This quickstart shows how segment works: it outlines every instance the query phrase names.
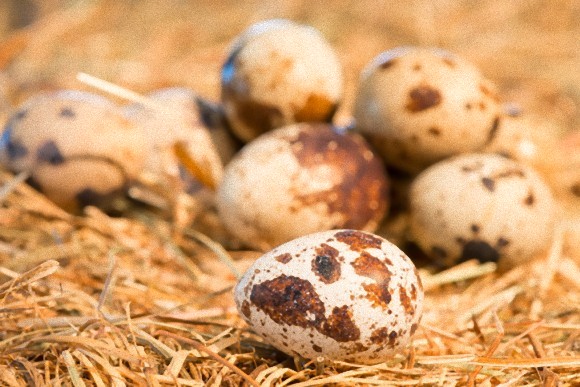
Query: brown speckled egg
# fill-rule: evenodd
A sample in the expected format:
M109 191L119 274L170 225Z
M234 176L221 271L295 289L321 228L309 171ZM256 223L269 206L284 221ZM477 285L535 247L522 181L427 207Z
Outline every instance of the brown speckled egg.
M405 171L416 173L429 165L452 155L477 151L492 139L497 128L500 105L493 87L473 65L460 58L440 49L408 47L402 47L381 53L369 64L362 74L355 104L356 129L370 139L387 163Z
M221 180L223 173L223 165L215 143L213 141L210 127L204 122L198 101L198 97L191 89L176 87L156 90L148 96L150 100L159 105L157 109L146 108L139 105L130 105L125 110L126 116L138 124L143 130L150 144L150 149L144 171L158 175L165 173L176 176L180 173L178 168L180 164L174 153L174 145L180 141L191 160L198 166L201 182L212 187L217 186Z
M125 190L129 182L139 174L143 167L145 156L145 141L141 131L122 116L117 106L104 97L81 91L64 90L58 92L42 94L33 97L20 106L7 123L0 142L0 159L7 168L15 172L29 171L31 183L57 204L68 210L73 211L87 204L106 205L109 200Z
M285 19L275 19L259 23L248 28L234 43L228 58L224 64L221 71L222 101L226 116L234 133L242 140L246 142L271 129L298 122L315 121L329 122L332 118L342 95L343 82L341 65L334 51L318 31L312 27L298 24Z
M369 233L352 230L332 230L304 236L286 243L263 255L246 272L235 288L235 301L241 315L251 328L268 342L285 353L311 359L322 356L332 360L343 360L369 364L385 361L408 344L420 321L424 296L420 277L411 260L393 244L382 238Z
M486 154L471 154L458 156L439 162L422 172L413 182L410 193L410 208L411 212L410 229L414 239L421 248L435 260L448 265L474 258L483 262L494 261L505 267L511 267L529 260L549 247L555 221L555 207L550 190L534 170L520 163L498 155Z
M222 183L217 192L217 203L219 215L227 229L242 242L251 247L264 250L306 234L336 228L355 228L373 232L388 208L388 182L386 172L381 161L358 134L341 132L330 124L314 123L302 123L292 125L266 133L245 146L226 167Z

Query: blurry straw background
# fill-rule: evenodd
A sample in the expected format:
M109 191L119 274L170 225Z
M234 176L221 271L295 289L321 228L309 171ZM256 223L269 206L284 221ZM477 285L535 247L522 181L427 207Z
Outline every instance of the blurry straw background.
M270 347L249 331L236 313L230 291L236 280L232 264L241 272L260 254L249 251L232 251L225 255L215 241L205 239L196 226L200 216L190 198L174 197L169 212L132 211L114 219L95 208L87 208L83 216L69 215L8 173L0 169L0 385L146 386L335 385L513 385L578 386L580 381L580 221L573 213L560 225L548 255L505 273L496 273L494 265L469 262L438 274L421 269L426 291L426 312L410 350L377 366L291 359ZM60 88L90 89L75 79L78 72L84 72L142 93L166 86L187 86L215 102L219 99L219 71L232 39L253 22L277 16L316 26L335 47L345 68L346 92L340 115L349 117L357 80L363 66L379 52L401 45L441 46L475 63L486 76L497 83L503 100L555 122L565 132L580 130L580 2L573 0L498 0L332 1L231 1L3 0L0 4L0 123L22 100L39 91ZM216 220L209 215L204 219L206 230Z

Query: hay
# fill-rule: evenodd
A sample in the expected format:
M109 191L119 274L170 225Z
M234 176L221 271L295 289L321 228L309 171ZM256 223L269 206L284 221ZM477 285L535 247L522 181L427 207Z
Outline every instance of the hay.
M215 213L203 212L204 205L180 192L157 191L141 193L156 206L124 206L121 217L111 217L95 208L87 208L81 217L66 213L24 183L25 175L15 176L0 170L0 384L8 386L39 385L106 386L144 385L223 386L259 385L296 386L349 385L503 385L576 385L580 380L580 256L577 244L580 232L579 211L566 213L547 255L507 272L498 272L495 264L468 262L437 274L429 266L420 269L426 288L425 314L411 346L403 353L373 367L337 361L292 359L276 351L247 329L234 308L231 290L240 274L259 253L227 250L228 242L214 227ZM35 23L19 29L1 28L5 35L0 43L0 117L6 118L8 101L14 105L39 90L61 87L90 88L75 79L81 71L133 91L133 100L142 93L166 85L185 85L214 100L219 96L219 68L231 39L250 23L267 17L284 16L315 25L333 42L345 66L346 94L338 119L348 123L358 72L376 53L400 44L441 45L475 62L487 76L497 82L505 99L556 122L565 131L578 130L580 98L580 28L580 8L575 1L504 2L438 1L389 2L379 11L371 1L327 3L292 1L267 6L260 2L126 2L104 1L38 2ZM0 7L19 7L16 0Z

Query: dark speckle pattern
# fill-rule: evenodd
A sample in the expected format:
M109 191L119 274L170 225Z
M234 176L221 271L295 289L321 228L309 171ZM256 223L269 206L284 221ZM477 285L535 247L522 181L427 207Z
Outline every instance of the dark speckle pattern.
M37 159L42 162L46 162L50 164L55 165L61 164L65 161L64 157L55 142L51 140L47 140L43 145L38 148L37 153Z
M340 231L335 234L335 237L337 241L344 243L350 246L350 249L354 251L361 251L365 250L369 248L375 248L380 249L382 244L381 238L374 236L374 235L355 230L343 230L345 231Z
M352 316L347 306L335 307L328 318L325 317L325 305L320 299L313 286L310 282L294 276L282 275L273 279L253 286L250 298L251 302L264 312L276 323L299 326L305 328L310 327L339 342L355 340L360 337L360 331L352 319Z
M338 259L339 254L338 250L332 247L324 243L316 248L316 255L312 262L312 270L322 282L329 284L335 282L340 278L341 270L341 265Z
M76 115L74 111L71 107L63 107L60 111L59 113L60 117L71 119L76 117Z
M406 109L411 112L414 113L420 112L434 107L438 105L442 102L442 96L438 90L428 85L421 85L414 88L409 92L408 99L406 106Z

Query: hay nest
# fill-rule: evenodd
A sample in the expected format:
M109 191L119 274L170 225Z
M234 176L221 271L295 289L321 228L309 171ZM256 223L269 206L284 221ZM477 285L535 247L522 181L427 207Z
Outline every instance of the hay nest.
M526 265L500 274L493 263L480 264L470 261L439 273L426 266L420 270L426 290L425 314L411 346L403 353L375 366L316 360L293 359L276 351L248 329L234 309L231 290L238 276L259 254L251 251L226 251L227 238L217 225L215 212L200 210L202 200L171 189L157 194L166 205L156 209L128 205L115 218L89 206L80 217L66 213L23 182L25 176L0 171L0 384L10 386L38 385L109 386L140 385L223 386L408 385L579 385L580 373L580 211L577 201L561 202L562 216L549 252ZM390 2L377 10L373 1L323 3L294 1L266 5L260 2L189 2L47 1L2 1L0 25L0 116L6 117L11 107L40 90L66 87L80 89L88 87L75 80L77 72L84 71L141 93L167 85L190 86L204 96L216 100L219 94L219 69L230 40L250 23L269 17L287 17L314 25L335 45L346 69L346 98L340 114L348 117L360 69L378 52L402 44L440 45L471 60L499 85L503 98L557 122L565 132L579 129L580 117L580 24L580 8L575 1L503 2L439 1ZM405 215L387 221L389 233L404 228Z

